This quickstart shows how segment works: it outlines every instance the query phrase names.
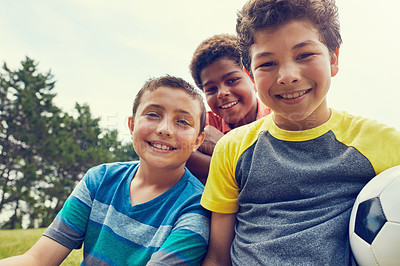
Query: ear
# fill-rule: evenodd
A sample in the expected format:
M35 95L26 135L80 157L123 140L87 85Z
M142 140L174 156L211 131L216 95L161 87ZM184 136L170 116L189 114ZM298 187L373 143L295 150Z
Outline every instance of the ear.
M331 77L333 77L338 73L339 67L339 46L332 55L331 58L331 62L330 66L331 68Z
M193 152L197 150L203 142L205 138L205 132L203 131L204 132L200 133L196 139L195 145L193 147Z
M131 134L131 136L134 128L134 119L131 115L128 119L128 126Z

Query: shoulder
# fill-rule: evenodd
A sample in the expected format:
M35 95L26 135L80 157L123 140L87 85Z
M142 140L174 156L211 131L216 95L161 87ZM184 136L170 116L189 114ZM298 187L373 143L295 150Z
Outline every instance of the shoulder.
M221 144L219 144L224 146L228 144L228 143L233 144L241 143L251 141L257 139L260 133L264 131L268 130L268 123L267 123L270 118L268 117L264 117L260 119L253 122L249 124L238 127L232 130L225 135L221 138L217 145L221 142Z
M184 188L185 191L189 191L189 194L197 195L201 195L202 194L204 189L204 185L185 167L185 173L183 177L185 185Z
M269 116L263 118L246 125L236 128L225 135L218 141L214 149L213 155L211 161L210 167L216 165L224 164L225 165L230 165L229 169L234 169L236 163L243 153L245 151L257 142L262 132L269 130Z
M377 173L379 173L386 169L400 164L400 131L394 128L375 120L366 118L364 117L351 115L345 112L337 112L341 117L341 121L336 129L333 130L338 140L344 144L355 148L368 158Z
M204 190L204 186L194 175L193 176L187 168L186 172L177 185L174 186L168 194L169 208L172 209L179 210L179 215L183 215L185 213L196 213L203 216L208 217L210 213L200 205L200 200Z
M212 126L214 127L225 134L231 130L230 126L226 123L227 122L213 112L212 111L208 111L207 114L207 118L206 125Z
M355 139L361 137L372 140L375 139L386 139L385 141L395 138L394 139L400 140L400 131L394 128L382 123L372 119L367 118L360 116L352 115L344 111L337 111L333 110L339 121L340 119L340 123L338 123L338 127L334 130L339 133L344 137L346 137L349 139Z
M112 185L110 184L116 183L127 175L128 172L132 172L136 170L139 165L139 161L132 161L128 162L120 162L106 163L99 165L93 167L88 170L82 180L85 182L88 188L96 188L103 184Z
M207 125L211 125L215 127L217 125L221 124L222 118L217 115L213 112L211 111L207 111Z
M95 166L90 169L86 172L92 175L94 174L99 175L112 175L116 173L130 169L139 165L139 161L130 161L126 162L120 162L106 163Z

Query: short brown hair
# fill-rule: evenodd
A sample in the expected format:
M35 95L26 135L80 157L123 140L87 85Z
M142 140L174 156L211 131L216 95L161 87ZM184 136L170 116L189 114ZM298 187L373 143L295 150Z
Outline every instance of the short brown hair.
M206 110L203 95L203 93L181 78L167 75L156 78L151 78L144 83L143 87L139 91L134 99L132 112L134 117L136 113L138 107L141 102L142 97L146 91L155 91L157 88L162 87L176 88L185 91L192 98L198 101L200 105L200 111L201 109L200 118L200 129L199 134L203 132L205 127L206 119Z
M223 57L230 59L240 66L242 66L241 64L240 55L237 43L237 39L236 36L228 34L219 34L205 40L198 46L194 53L190 64L190 68L191 74L197 86L202 90L202 82L200 76L202 70L206 67L210 65L217 60Z
M340 26L338 18L338 10L334 0L249 0L238 14L236 29L238 36L238 43L244 67L252 74L250 69L251 63L250 48L254 41L254 37L257 31L267 28L276 28L286 23L291 20L298 19L307 19L314 23L320 34L321 42L325 44L332 55L342 42L340 34Z

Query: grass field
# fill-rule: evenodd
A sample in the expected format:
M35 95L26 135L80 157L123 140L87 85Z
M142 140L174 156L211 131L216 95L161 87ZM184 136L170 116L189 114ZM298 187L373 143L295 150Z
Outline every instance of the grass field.
M6 258L12 256L21 254L28 250L41 236L45 229L40 227L39 229L35 229L5 230L0 230L0 259ZM65 266L68 265L80 265L82 258L82 249L80 250L73 250L63 263L61 265Z

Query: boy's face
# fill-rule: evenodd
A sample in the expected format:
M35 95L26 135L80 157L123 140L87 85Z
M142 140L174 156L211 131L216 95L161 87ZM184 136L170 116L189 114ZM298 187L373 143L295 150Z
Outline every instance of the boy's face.
M249 123L255 119L257 108L256 95L254 83L252 81L243 69L236 64L233 60L226 58L221 58L206 67L201 71L200 76L207 102L213 112L220 116L228 123L238 126Z
M154 169L177 169L184 166L191 153L197 149L204 139L204 133L199 134L201 109L199 101L193 98L182 89L164 87L160 87L153 91L148 91L144 93L137 109L135 117L129 119L129 125L134 148L140 159L142 165L146 164Z
M260 99L274 111L274 121L281 128L289 130L303 130L312 128L322 124L330 118L330 111L327 105L326 98L330 85L331 78L338 73L338 50L331 56L327 47L320 40L319 33L315 26L307 20L293 20L274 30L264 29L255 33L254 44L250 47L251 63L251 68Z

